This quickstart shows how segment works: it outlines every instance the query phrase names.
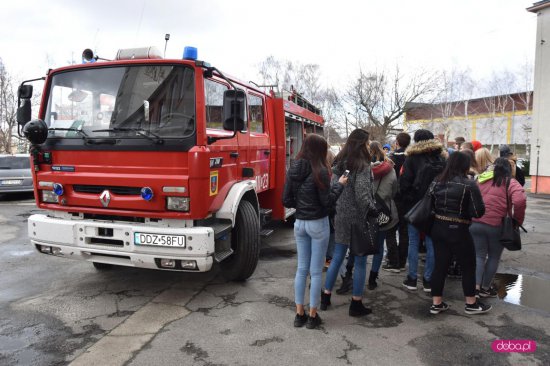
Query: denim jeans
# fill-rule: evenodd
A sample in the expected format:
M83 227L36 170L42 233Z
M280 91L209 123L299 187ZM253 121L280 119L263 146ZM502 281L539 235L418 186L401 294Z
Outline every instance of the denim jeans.
M479 285L483 288L487 289L491 286L494 276L497 271L501 256L504 248L499 242L501 226L496 227L481 223L473 222L469 229L474 241L476 253L476 285Z
M344 260L348 247L347 245L336 243L335 246L332 260L326 274L325 289L329 291L332 291L341 266ZM353 284L352 295L358 297L362 297L365 285L366 277L366 267L367 257L354 256L354 261Z
M327 250L326 257L331 259L333 256L335 241L335 233L333 232L331 232L329 238L328 246Z
M419 255L420 232L417 228L410 224L409 223L408 228L409 243L408 254L409 269L408 276L415 281L417 278L417 274ZM423 278L430 282L434 267L434 251L431 237L426 235L425 238L425 244L427 250Z
M384 242L386 238L386 231L378 231L376 241L378 248L379 253L374 255L373 257L371 269L372 272L379 272L383 260L384 250Z
M294 230L297 249L297 269L295 279L295 304L304 305L304 301L308 272L311 278L310 295L310 308L317 308L320 301L320 296L322 281L322 276L330 233L328 216L323 218L315 220L304 220L296 219L294 226Z

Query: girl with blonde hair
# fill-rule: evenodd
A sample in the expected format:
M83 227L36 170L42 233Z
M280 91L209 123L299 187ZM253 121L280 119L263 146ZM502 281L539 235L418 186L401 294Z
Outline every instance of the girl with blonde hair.
M484 172L485 171L491 166L494 164L495 158L487 148L479 148L475 153L475 158L479 172L480 173Z

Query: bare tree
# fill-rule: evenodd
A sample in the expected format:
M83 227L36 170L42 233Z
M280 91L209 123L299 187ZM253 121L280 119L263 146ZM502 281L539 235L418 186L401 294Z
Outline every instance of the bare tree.
M16 127L16 123L17 99L14 90L12 78L7 71L0 57L0 152L11 153L13 149L14 128Z
M319 105L323 103L323 98L324 92L320 84L320 67L316 64L304 64L294 61L277 59L273 56L269 56L263 61L258 64L258 72L263 85L276 85L279 90L295 90L315 105Z
M501 138L503 131L507 131L505 123L504 116L507 110L509 110L514 102L510 94L517 92L517 78L515 73L507 69L497 72L493 72L491 76L482 83L481 91L487 96L481 99L489 116L482 129L486 132L489 141L483 141L491 146L490 150L493 150L494 145L502 142Z
M351 108L356 110L356 121L360 121L360 127L369 129L374 139L385 141L390 131L400 123L408 103L420 101L428 97L432 98L436 88L437 75L434 73L421 71L407 75L401 73L399 66L396 66L393 74L386 71L373 71L367 72L359 71L359 76L348 89L346 94L347 98L352 104Z
M469 135L469 128L465 128L465 124L468 120L468 105L466 101L474 96L475 84L470 69L458 69L454 68L449 71L443 71L440 76L437 95L436 98L438 103L434 104L436 109L435 113L441 118L441 122L434 126L434 133L443 135L445 143L450 139L452 133L457 134L454 137ZM462 116L464 121L459 122L453 117Z

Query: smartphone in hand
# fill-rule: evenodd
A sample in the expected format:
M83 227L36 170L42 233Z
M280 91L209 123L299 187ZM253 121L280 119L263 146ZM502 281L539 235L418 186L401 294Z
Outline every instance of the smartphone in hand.
M349 170L345 170L343 174L343 177L348 177L350 172Z

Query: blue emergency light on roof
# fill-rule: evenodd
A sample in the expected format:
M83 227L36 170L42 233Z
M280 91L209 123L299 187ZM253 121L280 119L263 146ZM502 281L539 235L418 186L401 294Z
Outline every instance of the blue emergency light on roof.
M153 190L149 187L145 187L141 189L141 196L144 200L149 201L153 198Z
M195 47L187 46L184 48L183 59L192 60L197 60L198 52L197 48Z
M53 186L53 191L57 196L61 196L63 194L64 190L63 186L61 184L57 183L56 182Z

